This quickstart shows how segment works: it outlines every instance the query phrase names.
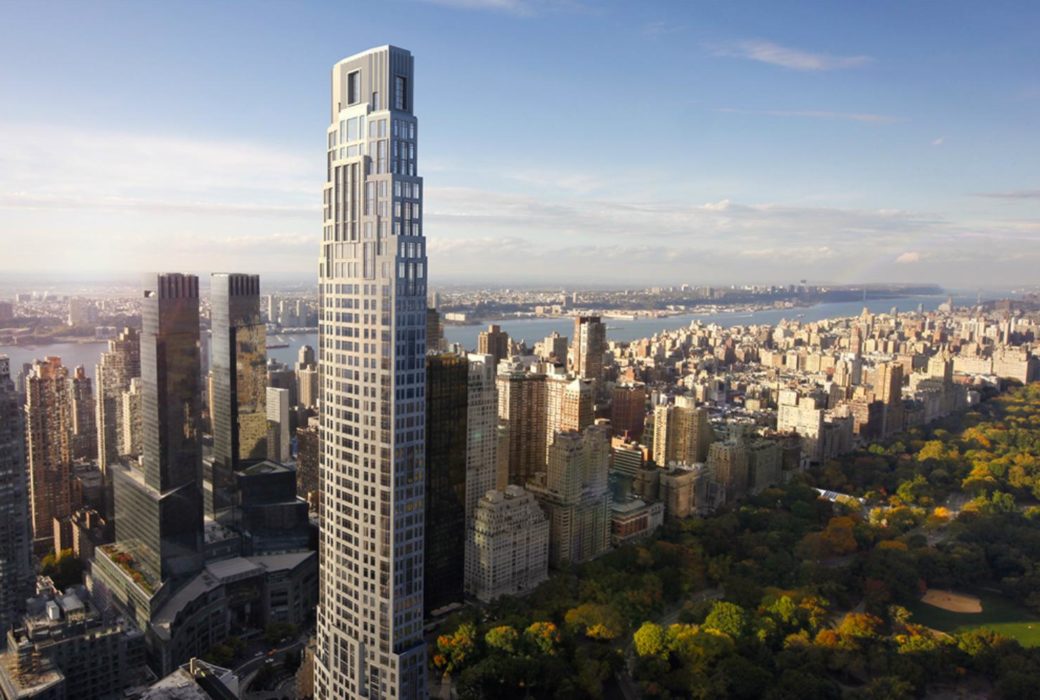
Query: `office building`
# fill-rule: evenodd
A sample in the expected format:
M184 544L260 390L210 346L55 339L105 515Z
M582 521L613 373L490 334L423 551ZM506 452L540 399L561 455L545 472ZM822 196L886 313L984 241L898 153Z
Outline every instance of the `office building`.
M267 387L266 392L267 455L268 459L278 462L288 462L290 458L290 393L287 389Z
M467 357L451 354L431 354L426 356L426 481L424 605L427 613L451 603L461 602L463 595L464 561L466 526L466 503L469 371Z
M241 535L243 555L248 556L286 552L307 551L310 534L307 502L297 497L296 474L292 468L273 462L264 460L244 466L233 473L235 499L234 530Z
M96 459L98 451L96 424L96 406L91 378L86 375L84 367L78 366L74 371L71 381L71 389L70 396L72 403L71 415L72 419L72 456L74 461L91 461Z
M67 518L75 508L72 466L72 446L73 426L70 376L59 357L49 357L44 360L35 362L26 381L25 421L34 549L37 554L44 555L53 547L53 520Z
M155 590L168 580L192 576L201 566L203 530L203 506L201 476L199 317L198 277L171 273L157 275L151 289L145 290L142 308L141 357L141 469L121 466L114 469L116 543L131 559L131 577L140 577L147 589Z
M533 495L522 487L510 485L503 491L489 491L478 500L472 523L468 527L466 543L466 592L484 602L490 602L503 595L516 595L529 592L548 579L549 544L550 532L549 521Z
M273 358L269 358L267 365L267 386L286 390L288 393L288 401L290 407L298 405L299 400L298 392L297 375L295 368L291 367L284 363L278 361Z
M206 514L213 519L229 521L234 501L234 473L267 457L268 414L267 409L266 327L261 320L259 288L260 284L258 275L219 273L211 275L211 365L212 399L209 410L212 425L213 445L212 456L206 459L205 470L209 486L206 490Z
M598 316L577 316L574 322L574 331L571 350L569 355L573 371L581 378L585 379L602 380L604 370L604 355L606 351L606 328Z
M417 123L413 110L413 60L410 52L386 45L345 59L333 67L331 121L328 131L327 178L324 190L324 221L319 268L320 287L321 461L321 592L315 660L315 697L319 700L350 698L420 698L426 695L426 656L423 635L423 511L425 503L425 407L426 254L422 223L422 179L416 175Z
M232 532L214 520L204 527L200 428L199 321L198 278L189 275L165 274L157 276L154 287L145 292L141 341L141 406L142 452L140 469L121 464L115 467L116 542L97 547L88 585L102 609L113 608L145 634L149 664L158 675L167 675L180 664L224 641L230 634L262 629L271 622L305 623L316 601L317 561L316 553L298 550L305 540L306 506L296 500L293 470L260 462L235 473L235 491L245 503L239 523L244 535ZM236 556L242 539L251 557Z
M441 352L445 349L445 344L443 330L443 325L440 317L440 313L434 308L427 308L426 313L426 333L428 350Z
M494 357L489 355L468 354L468 381L466 457L465 515L467 526L473 519L477 503L487 492L496 488L497 453L498 437L498 395Z
M240 679L232 670L220 667L197 658L193 658L172 672L149 686L136 700L233 700L242 697Z
M494 355L496 363L507 359L510 355L510 339L508 333L501 330L500 326L491 323L486 331L481 331L478 336L477 353L485 355Z
M32 590L34 575L31 558L32 552L32 540L29 519L29 490L26 478L25 437L20 398L10 377L10 362L8 356L0 354L0 635L4 635L17 621Z

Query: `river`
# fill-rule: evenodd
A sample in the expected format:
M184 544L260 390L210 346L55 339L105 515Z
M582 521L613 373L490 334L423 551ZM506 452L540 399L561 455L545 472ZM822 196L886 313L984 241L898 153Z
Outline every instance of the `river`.
M780 320L797 318L807 322L825 319L858 315L865 306L873 312L886 312L894 307L901 312L916 310L919 304L926 310L933 310L947 298L943 295L847 302L822 303L807 307L790 309L769 309L751 312L723 312L704 314L686 314L659 318L607 319L607 340L629 341L651 336L658 332L685 327L695 320L726 326L760 324L777 324ZM83 364L89 376L93 376L98 357L107 347L107 342L87 342L83 343L56 343L39 346L0 346L0 353L11 357L12 374L17 374L22 363L46 356L59 356L70 369ZM514 340L526 340L530 347L554 331L569 337L573 332L573 320L569 318L533 318L497 322ZM287 343L289 347L268 349L268 356L289 364L296 362L298 350L303 344L317 348L317 333L268 336L268 343ZM445 338L450 343L459 343L468 349L475 349L478 335L486 326L458 326L446 325ZM975 304L975 297L953 298L958 306Z

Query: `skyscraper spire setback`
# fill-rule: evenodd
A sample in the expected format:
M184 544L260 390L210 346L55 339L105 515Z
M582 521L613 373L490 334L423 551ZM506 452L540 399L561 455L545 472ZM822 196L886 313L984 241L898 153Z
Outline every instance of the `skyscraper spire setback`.
M425 648L422 634L424 549L426 253L422 227L422 179L416 176L417 123L413 113L413 58L408 51L385 45L344 59L333 67L331 121L327 135L327 180L324 187L324 222L319 264L321 306L319 351L321 435L321 569L314 695L321 700L348 698L425 698Z

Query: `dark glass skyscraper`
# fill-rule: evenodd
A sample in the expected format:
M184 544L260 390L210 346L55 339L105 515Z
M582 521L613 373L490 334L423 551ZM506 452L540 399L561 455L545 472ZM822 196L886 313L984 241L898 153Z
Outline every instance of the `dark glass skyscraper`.
M207 492L206 511L211 517L222 520L227 518L233 505L234 473L267 457L266 437L267 433L266 398L267 377L266 358L266 328L260 316L259 275L218 273L211 276L211 368L213 388L213 405L209 407L213 428L213 458L206 464L213 490Z
M29 497L26 473L23 427L20 396L11 380L9 358L0 354L0 647L6 639L6 632L18 619L32 590L35 579L31 559L31 539L28 510Z
M468 385L469 373L467 357L453 354L427 355L426 400L427 404L426 455L425 577L424 602L427 612L463 600L465 564L467 441Z
M142 468L115 469L116 543L132 551L139 570L154 584L196 572L201 567L203 524L201 469L199 304L198 277L169 272L157 276L153 288L145 291L142 309L141 355L141 396Z

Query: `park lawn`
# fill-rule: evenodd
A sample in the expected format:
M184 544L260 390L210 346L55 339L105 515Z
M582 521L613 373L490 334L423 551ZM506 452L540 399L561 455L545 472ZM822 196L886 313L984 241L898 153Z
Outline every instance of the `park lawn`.
M1004 636L1015 639L1024 646L1040 646L1040 618L999 595L984 591L976 592L984 610L980 613L961 613L949 611L921 602L917 602L907 606L912 614L912 621L943 632L952 633L958 631L984 627L992 630Z

